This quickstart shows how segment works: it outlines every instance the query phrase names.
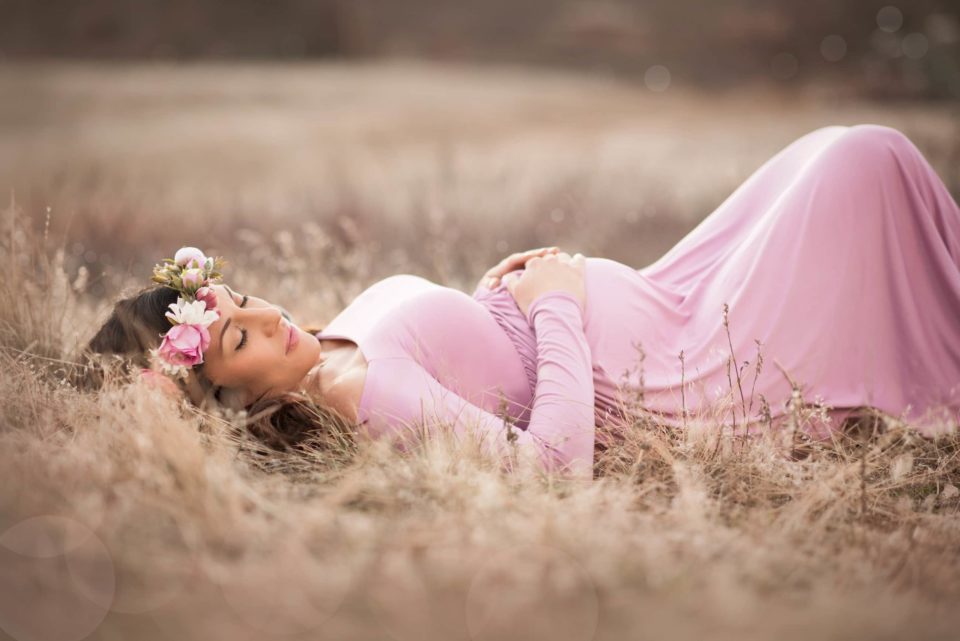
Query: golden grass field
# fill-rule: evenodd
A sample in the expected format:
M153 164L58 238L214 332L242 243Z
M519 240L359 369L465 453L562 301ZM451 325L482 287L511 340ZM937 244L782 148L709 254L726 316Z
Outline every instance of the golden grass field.
M768 158L798 136L823 125L869 122L900 128L921 148L956 197L960 190L960 110L950 103L866 103L833 84L776 91L760 86L709 95L676 83L663 94L606 78L511 68L468 68L410 63L130 65L0 64L0 178L5 191L0 233L0 412L0 638L51 641L55 639L607 640L632 639L956 639L960 633L960 434L926 440L898 421L885 419L831 442L808 445L802 458L786 459L766 438L744 444L711 429L682 436L643 420L599 460L593 483L500 473L496 465L440 438L405 456L378 444L344 445L343 450L264 455L250 439L233 435L223 416L202 414L118 375L96 392L76 387L74 361L119 292L147 283L153 263L186 244L228 257L227 281L282 305L304 324L324 323L379 277L406 271L470 292L480 275L509 252L550 244L643 267L676 242Z

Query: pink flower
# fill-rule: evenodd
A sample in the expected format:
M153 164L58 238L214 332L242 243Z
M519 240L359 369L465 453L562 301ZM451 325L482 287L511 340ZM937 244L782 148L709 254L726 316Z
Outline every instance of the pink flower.
M183 271L180 276L183 288L186 292L191 293L195 291L204 285L203 271L201 269L191 268Z
M194 247L185 246L179 249L174 256L174 263L182 267L201 268L205 265L206 258L202 251Z
M195 294L195 300L204 302L207 310L215 309L217 305L217 297L215 292L211 287L203 286L198 289Z
M199 325L185 324L180 324L172 327L165 335L159 349L159 356L173 365L181 365L190 367L203 362L203 351L208 348L211 340L207 328Z

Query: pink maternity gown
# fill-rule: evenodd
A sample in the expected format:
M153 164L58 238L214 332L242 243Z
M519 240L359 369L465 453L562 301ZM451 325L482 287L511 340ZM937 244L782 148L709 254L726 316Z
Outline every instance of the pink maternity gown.
M960 210L932 168L908 138L893 128L870 125L824 127L798 138L765 163L723 203L657 261L639 270L603 257L585 259L586 304L583 310L573 296L560 290L540 295L523 316L506 287L478 288L472 296L413 275L393 275L368 287L317 336L355 341L369 363L359 409L360 425L371 438L404 436L444 424L460 437L470 430L487 450L507 462L518 453L535 457L545 468L576 477L592 477L596 425L622 415L625 395L643 389L642 407L675 427L732 397L736 421L742 425L745 405L750 421L757 421L761 393L775 418L784 416L792 388L774 360L802 387L803 397L836 409L869 406L912 420L936 408L956 420L960 396ZM729 361L731 342L736 362L752 361L742 373L742 399ZM760 342L765 365L755 378L756 341ZM729 340L721 310L728 303ZM680 351L684 352L682 399Z

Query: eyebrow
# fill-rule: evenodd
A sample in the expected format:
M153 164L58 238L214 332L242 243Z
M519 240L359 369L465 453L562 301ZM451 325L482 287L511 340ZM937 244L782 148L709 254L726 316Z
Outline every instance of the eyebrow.
M227 319L222 328L220 336L221 352L225 352L224 347L224 335L226 330L230 324L232 317Z
M225 353L224 344L223 340L226 331L230 324L232 320L232 316L226 320L221 330L220 336L221 350L222 353ZM234 293L228 286L224 285L224 287L230 294L231 300L232 302Z

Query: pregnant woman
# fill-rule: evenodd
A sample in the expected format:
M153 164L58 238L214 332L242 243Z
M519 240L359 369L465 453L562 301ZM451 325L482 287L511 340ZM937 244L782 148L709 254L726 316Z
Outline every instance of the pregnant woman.
M800 137L767 161L715 210L657 261L641 269L603 258L566 255L553 247L514 255L486 274L472 295L408 274L391 276L370 286L318 333L299 328L277 306L219 283L219 263L188 247L156 272L157 285L121 302L90 344L93 351L150 354L197 401L205 396L252 411L272 406L274 434L293 440L306 430L302 408L307 400L344 419L369 438L399 437L444 424L461 437L470 431L496 457L531 456L548 470L590 479L598 424L627 424L630 397L664 423L683 428L731 395L737 400L720 420L757 425L761 403L767 407L767 419L784 417L794 381L807 399L815 398L836 411L867 406L917 422L941 410L954 422L960 401L960 207L913 143L895 128L868 124L824 127ZM737 364L754 357L760 345L767 367L740 374Z

